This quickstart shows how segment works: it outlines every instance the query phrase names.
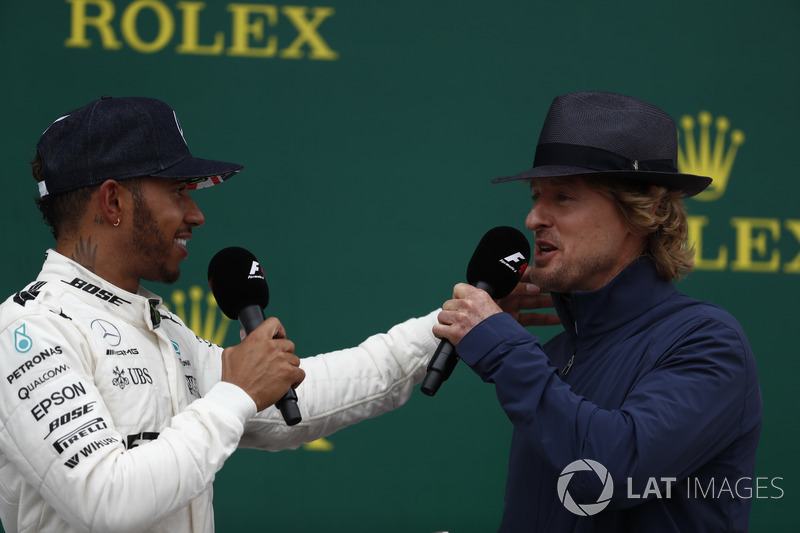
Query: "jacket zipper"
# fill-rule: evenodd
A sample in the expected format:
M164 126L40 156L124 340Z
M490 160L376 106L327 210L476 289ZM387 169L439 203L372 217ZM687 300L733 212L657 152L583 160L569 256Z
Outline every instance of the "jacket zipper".
M569 372L573 365L574 361L575 353L573 353L571 357L560 373L562 377L563 376L566 376Z
M577 352L577 348L576 348L569 360L562 370L560 371L561 376L566 376L572 368L574 361L575 356ZM576 336L576 343L577 345L578 327L577 320L574 325L574 328Z

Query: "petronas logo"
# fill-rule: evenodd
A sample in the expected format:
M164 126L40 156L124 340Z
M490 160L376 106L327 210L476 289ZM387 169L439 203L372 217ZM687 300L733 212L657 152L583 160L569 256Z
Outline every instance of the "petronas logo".
M228 318L220 311L216 300L210 290L206 295L203 288L195 285L189 288L187 298L187 292L180 289L173 291L171 298L173 312L199 337L224 347L225 338L232 320ZM317 451L328 452L334 449L333 443L326 439L322 438L303 445L302 448L308 451Z
M197 336L222 346L225 340L229 325L232 321L221 312L212 293L205 294L203 288L199 286L193 286L186 292L179 289L174 291L170 297L174 308L173 311Z
M725 193L738 149L745 141L745 135L741 130L735 129L731 131L730 121L725 116L718 116L715 121L710 112L702 111L697 115L697 122L691 115L685 115L681 118L682 142L678 148L678 169L683 173L712 177L713 181L707 189L693 198L702 201L710 201L717 200ZM712 143L712 122L716 131ZM696 125L699 125L699 133L695 135Z

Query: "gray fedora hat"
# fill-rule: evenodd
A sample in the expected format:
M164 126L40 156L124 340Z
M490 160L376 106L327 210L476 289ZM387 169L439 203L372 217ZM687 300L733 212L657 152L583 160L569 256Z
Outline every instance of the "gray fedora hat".
M550 107L540 134L532 168L518 174L492 179L494 183L542 177L584 176L599 175L618 176L682 191L686 197L694 196L704 190L712 181L710 177L679 173L677 167L677 128L673 119L665 112L653 105L632 97L606 92L577 92L556 97Z

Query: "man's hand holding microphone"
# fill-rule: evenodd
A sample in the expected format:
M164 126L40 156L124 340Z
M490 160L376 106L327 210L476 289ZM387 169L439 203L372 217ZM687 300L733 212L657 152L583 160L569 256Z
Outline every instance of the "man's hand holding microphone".
M240 386L255 400L259 411L275 403L289 427L298 423L302 420L294 389L305 377L304 371L299 368L300 360L294 353L295 344L288 340L282 325L276 318L266 319L264 311L269 301L269 292L265 275L260 263L250 251L239 247L228 247L217 253L209 263L208 274L209 285L222 312L233 320L239 319L246 336L241 344L224 350L223 359L222 379Z
M490 316L503 312L509 313L523 326L555 325L560 323L557 315L552 313L528 312L533 309L550 308L553 304L551 296L541 291L536 285L528 282L531 270L528 266L530 247L524 235L516 229L504 225L488 231L480 241L468 265L467 272L467 283L460 283L455 286L452 299L444 303L433 331L434 335L443 340L431 359L420 390L427 395L434 396L443 381L448 379L459 359L455 346L476 326Z
M297 387L305 377L305 372L299 367L300 359L294 354L295 344L286 338L285 330L277 318L272 317L263 322L244 338L242 342L238 345L225 348L222 355L222 380L239 386L253 398L259 411L277 403L290 388Z

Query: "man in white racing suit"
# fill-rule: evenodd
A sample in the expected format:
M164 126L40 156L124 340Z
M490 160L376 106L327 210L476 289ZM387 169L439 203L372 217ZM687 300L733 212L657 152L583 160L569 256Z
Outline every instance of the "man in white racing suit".
M425 372L425 366L438 341L431 333L437 314L407 321L352 348L299 360L278 319L268 318L238 345L223 349L198 337L161 303L161 299L140 286L140 279L163 282L176 281L192 230L205 220L186 190L220 182L242 169L237 165L195 158L189 153L173 110L157 99L104 97L57 120L41 137L33 165L41 193L40 207L57 240L36 280L0 305L0 371L5 381L0 388L0 516L6 531L213 531L212 484L216 473L238 446L274 450L293 448L402 405ZM302 422L288 427L273 404L292 386L296 386Z

